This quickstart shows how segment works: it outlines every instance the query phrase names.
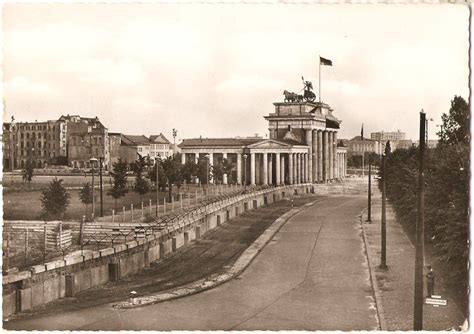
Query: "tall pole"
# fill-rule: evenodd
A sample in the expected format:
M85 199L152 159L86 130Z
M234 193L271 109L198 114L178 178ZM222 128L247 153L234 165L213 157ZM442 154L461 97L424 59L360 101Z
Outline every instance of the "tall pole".
M102 157L99 157L99 173L100 191L100 216L103 217L103 192L102 175Z
M159 207L159 181L158 183L159 177L158 179L159 173L159 164L158 155L155 159L156 175L156 216L158 219Z
M381 225L381 260L380 269L387 269L386 260L386 156L384 153L382 156L382 202Z
M367 222L371 222L371 170L370 155L369 157L369 166L368 183L368 209Z
M95 190L94 173L94 168L92 164L92 219L96 218L95 217Z
M319 101L321 104L321 58L319 58Z
M244 154L244 182L244 191L246 191L247 181L247 175L246 171L247 167L246 169L247 163L246 165L247 158L247 154Z
M423 110L420 113L420 122L419 126L420 130L419 137L419 163L418 186L418 218L416 224L416 243L415 266L415 281L414 304L414 325L413 329L418 331L423 329L423 269L424 263L423 259L424 249L424 162L425 140L426 115Z

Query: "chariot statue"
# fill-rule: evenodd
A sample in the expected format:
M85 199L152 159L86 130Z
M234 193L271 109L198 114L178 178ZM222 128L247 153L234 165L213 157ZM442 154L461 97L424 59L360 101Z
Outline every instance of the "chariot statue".
M315 100L316 96L314 92L311 90L313 90L313 86L311 81L305 81L303 76L302 78L304 86L303 91L303 95L302 95L284 90L283 94L285 97L284 102L301 102L305 101L312 102Z

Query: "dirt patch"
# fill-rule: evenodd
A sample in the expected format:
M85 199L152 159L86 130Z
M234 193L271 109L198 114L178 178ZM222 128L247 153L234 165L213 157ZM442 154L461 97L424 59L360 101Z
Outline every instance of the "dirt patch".
M101 287L87 290L77 294L74 298L67 298L51 303L44 307L18 314L15 318L28 317L76 310L102 304L123 300L130 297L130 291L137 291L136 297L169 290L196 281L214 273L224 272L226 267L231 266L251 243L257 239L277 218L291 209L291 201L283 200L248 212L235 218L204 235L203 239L195 241L181 248L170 256L151 264L149 268L137 274L122 278L118 283L109 283ZM294 205L298 207L315 200L317 196L306 195L294 199Z

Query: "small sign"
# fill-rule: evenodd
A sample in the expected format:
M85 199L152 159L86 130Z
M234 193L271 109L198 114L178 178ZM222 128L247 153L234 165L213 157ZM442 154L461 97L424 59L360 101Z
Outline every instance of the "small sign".
M447 300L440 299L434 298L426 298L425 303L428 304L435 306L447 306Z

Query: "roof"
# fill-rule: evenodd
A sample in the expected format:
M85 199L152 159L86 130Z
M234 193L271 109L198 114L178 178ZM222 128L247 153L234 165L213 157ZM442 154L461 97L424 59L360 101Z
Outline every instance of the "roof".
M257 137L252 138L201 138L185 139L177 146L182 147L196 147L209 146L213 147L218 146L245 146L264 140L263 138Z
M150 138L150 142L157 143L166 144L170 144L169 140L161 133L158 135L151 135Z
M127 135L123 134L122 137L122 144L130 146L141 145L149 145L150 143L149 139L146 136L142 135Z
M362 141L362 137L360 136L356 136L351 139L348 141ZM371 142L375 142L378 140L374 140L367 138L366 139L364 136L363 141Z

